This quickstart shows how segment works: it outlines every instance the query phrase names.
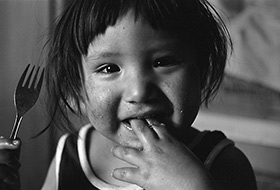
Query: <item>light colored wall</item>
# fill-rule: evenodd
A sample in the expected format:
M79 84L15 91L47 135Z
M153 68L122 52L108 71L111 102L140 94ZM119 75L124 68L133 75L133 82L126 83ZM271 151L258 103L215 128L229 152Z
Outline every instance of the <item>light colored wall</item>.
M13 102L13 95L14 89L21 74L25 67L29 63L38 64L44 41L41 40L46 33L49 20L49 0L1 0L0 3L0 90L0 134L8 137L10 133L14 121L15 113ZM48 132L35 139L30 138L46 126L46 122L42 98L36 105L23 119L19 135L23 143L20 160L22 165L20 170L22 185L22 190L39 189L43 183L50 159L51 142Z

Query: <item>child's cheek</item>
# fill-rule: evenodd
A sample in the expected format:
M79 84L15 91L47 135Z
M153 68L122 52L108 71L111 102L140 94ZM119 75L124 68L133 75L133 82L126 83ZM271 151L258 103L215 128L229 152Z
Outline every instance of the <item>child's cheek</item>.
M196 70L192 70L186 69L187 70L182 70L171 77L165 82L163 86L163 90L172 104L173 106L173 112L172 119L174 127L186 126L190 126L196 116L198 110L200 99L200 89L198 77Z
M87 109L87 114L89 119L95 128L101 130L105 129L109 131L114 131L116 127L116 117L117 105L116 98L114 98L114 94L111 89L112 88L102 86L95 83L91 80L86 81L87 101L86 105Z

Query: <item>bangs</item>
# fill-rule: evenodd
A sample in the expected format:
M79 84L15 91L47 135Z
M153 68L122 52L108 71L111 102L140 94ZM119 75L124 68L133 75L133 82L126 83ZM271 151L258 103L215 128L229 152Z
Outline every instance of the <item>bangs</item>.
M95 37L105 32L108 26L114 26L118 20L125 16L130 10L135 14L135 21L142 20L150 24L151 27L157 30L163 30L175 35L185 35L191 32L189 30L194 28L195 23L199 23L196 21L199 17L198 5L196 0L129 0L104 0L100 1L92 0L82 0L78 1L73 1L68 10L66 18L73 18L69 21L68 19L70 30L64 30L69 33L75 43L77 48L81 54L86 55L89 44L93 41ZM68 17L70 13L72 17Z

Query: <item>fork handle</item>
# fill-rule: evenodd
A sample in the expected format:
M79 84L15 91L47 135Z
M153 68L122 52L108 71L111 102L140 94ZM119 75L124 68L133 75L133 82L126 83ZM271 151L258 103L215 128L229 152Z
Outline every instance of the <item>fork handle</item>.
M10 139L14 140L18 137L17 136L19 130L20 124L22 120L22 116L16 115L15 121L13 127L12 131L10 135Z

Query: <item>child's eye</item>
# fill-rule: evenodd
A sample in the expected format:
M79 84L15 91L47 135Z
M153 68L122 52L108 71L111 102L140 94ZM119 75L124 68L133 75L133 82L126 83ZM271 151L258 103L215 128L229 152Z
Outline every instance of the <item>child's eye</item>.
M174 65L178 65L180 63L175 57L169 56L165 56L167 57L163 57L155 60L154 63L154 67L169 67Z
M114 64L109 64L105 65L101 67L97 70L99 73L108 74L113 73L121 71L120 70L119 66L118 66Z

